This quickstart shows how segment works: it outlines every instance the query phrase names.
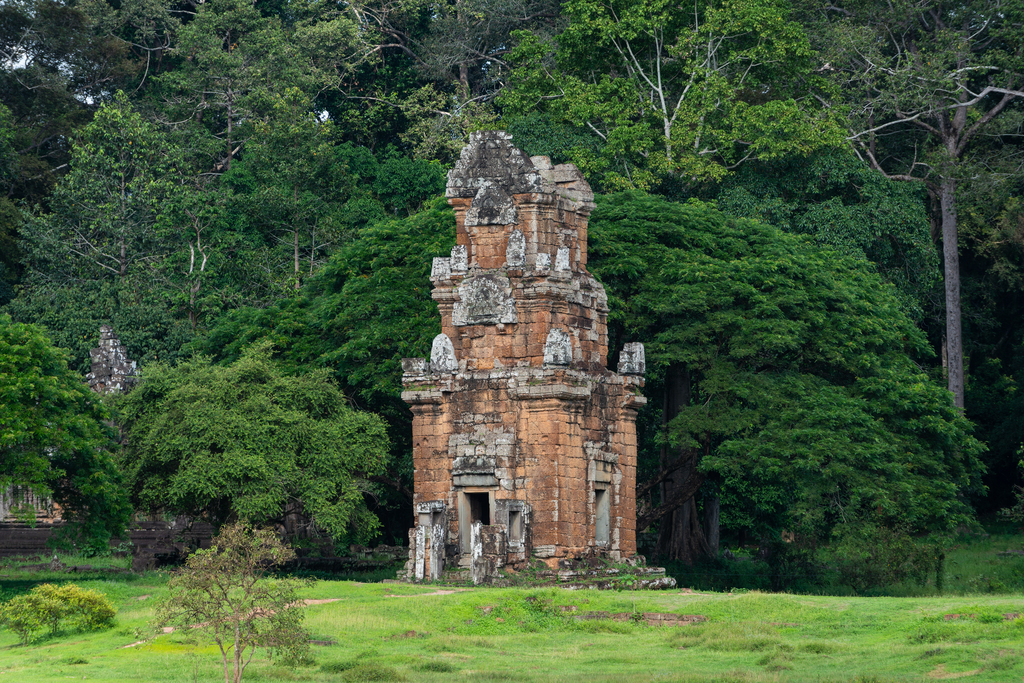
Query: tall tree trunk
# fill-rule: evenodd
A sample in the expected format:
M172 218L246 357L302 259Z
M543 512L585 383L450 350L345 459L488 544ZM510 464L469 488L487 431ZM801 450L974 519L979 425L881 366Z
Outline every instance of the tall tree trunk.
M299 225L297 220L294 229L294 244L293 249L295 282L294 289L299 291L300 287L300 264L299 241ZM297 217L298 210L297 199L297 184L293 184L293 204L295 211L293 215Z
M670 560L679 560L690 564L705 552L706 544L698 522L695 504L691 495L689 501L661 517L657 553L660 558ZM667 372L663 413L663 425L667 425L691 399L691 381L688 369L681 365L673 364ZM662 483L660 489L662 503L674 499L686 486L690 477L694 476L695 459L684 459L683 464L676 468ZM680 459L681 453L674 451L667 444L661 450L661 465L663 469Z
M942 180L939 188L944 264L946 319L946 359L948 370L948 389L953 393L956 406L962 410L964 406L964 367L961 316L960 277L958 249L957 218L955 200L956 180L948 177Z
M704 533L707 543L709 553L712 558L717 557L719 553L720 537L720 498L717 494L705 499L704 504Z
M470 93L469 77L468 74L469 69L467 64L463 63L459 65L459 78L460 88L464 100L468 100Z
M232 135L233 111L232 102L229 91L227 103L227 121L226 144L226 159L224 167L225 171L229 171L233 154L232 149Z

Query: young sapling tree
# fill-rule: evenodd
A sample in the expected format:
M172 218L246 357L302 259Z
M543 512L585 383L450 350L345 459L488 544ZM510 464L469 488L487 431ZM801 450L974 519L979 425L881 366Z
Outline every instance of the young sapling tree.
M281 541L272 529L251 529L247 524L239 522L222 527L209 549L194 551L169 583L170 595L160 607L158 614L160 624L178 628L203 630L218 644L222 657L225 683L237 683L260 646L281 652L293 659L303 659L308 653L308 633L302 628L303 606L297 597L297 590L304 582L298 579L267 576L271 569L295 557L295 553Z

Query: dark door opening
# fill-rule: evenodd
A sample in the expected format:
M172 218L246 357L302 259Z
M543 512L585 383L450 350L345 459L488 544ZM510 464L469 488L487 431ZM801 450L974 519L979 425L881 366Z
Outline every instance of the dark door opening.
M595 540L598 545L606 545L609 543L610 501L610 497L606 489L595 489Z
M490 498L488 492L481 492L477 493L467 493L466 496L469 502L470 520L471 524L479 522L485 525L490 525L491 521Z

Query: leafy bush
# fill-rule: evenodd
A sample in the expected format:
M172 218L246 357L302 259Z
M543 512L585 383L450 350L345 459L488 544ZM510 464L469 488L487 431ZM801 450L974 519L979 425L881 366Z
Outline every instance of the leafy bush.
M1015 505L1009 508L1003 509L1000 514L1007 519L1016 522L1024 522L1024 487L1020 486L1013 486L1016 501ZM1022 460L1022 468L1024 468L1024 460Z
M395 669L390 667L373 664L362 664L345 672L341 679L345 681L362 681L398 682L407 680L408 679Z
M55 635L64 629L83 630L96 630L112 626L116 610L105 595L95 591L83 589L74 584L55 585L42 583L27 594L17 596L0 607L0 624L18 634L23 644L27 644L37 632L49 629L51 635Z

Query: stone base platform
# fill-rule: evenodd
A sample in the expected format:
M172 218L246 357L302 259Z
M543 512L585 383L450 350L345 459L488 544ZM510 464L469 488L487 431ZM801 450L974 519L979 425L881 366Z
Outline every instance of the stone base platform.
M676 588L676 579L666 576L665 568L644 566L642 557L638 557L635 566L625 563L616 565L596 559L560 562L566 566L557 570L548 569L542 562L536 562L533 567L520 571L509 571L490 578L485 584L497 587L534 587L555 586L569 590L660 590ZM442 573L440 584L473 584L471 570L462 568L451 568Z

